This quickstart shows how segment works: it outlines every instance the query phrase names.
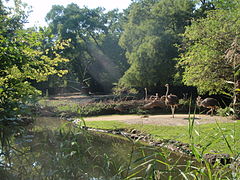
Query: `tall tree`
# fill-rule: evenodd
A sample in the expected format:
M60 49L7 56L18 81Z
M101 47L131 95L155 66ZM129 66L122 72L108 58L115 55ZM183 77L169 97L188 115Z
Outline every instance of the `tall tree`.
M239 62L233 66L232 62L225 58L226 50L230 48L235 39L239 40L239 35L240 24L239 20L240 16L240 5L239 1L232 1L227 8L225 1L221 8L213 11L209 11L206 18L193 21L191 26L187 27L184 35L185 39L185 43L183 47L185 48L185 52L181 54L181 58L179 60L179 65L184 68L183 81L186 85L195 86L197 87L200 93L208 93L212 94L221 93L225 91L232 91L233 87L231 83L230 84L227 82L234 82L234 72L237 72L239 67ZM221 7L219 2L218 6Z
M104 14L104 9L100 8L92 9L84 8L80 8L75 4L70 4L65 8L59 5L53 6L51 11L47 14L46 19L49 22L49 26L58 39L71 39L71 46L64 51L64 55L70 59L71 69L82 84L96 88L98 88L92 84L96 83L106 89L110 89L112 83L117 81L120 77L122 72L118 68L123 64L124 58L121 52L122 51L116 42L118 41L119 35L119 27L118 22L121 15L116 11L112 11Z
M178 56L177 48L173 45L182 41L179 34L184 32L184 26L188 24L191 18L193 10L193 5L192 1L188 0L142 0L133 3L130 8L127 22L124 26L124 31L120 39L120 44L126 51L126 56L131 67L125 72L124 76L120 79L119 84L124 86L137 87L144 87L153 88L158 85L162 85L166 83L172 83L175 70L174 66L175 64L174 58Z
M20 12L21 4L16 4L18 8L14 11L7 8L1 2L0 7L0 57L0 121L10 117L18 117L24 110L25 105L33 100L35 96L39 93L32 85L33 80L38 82L46 80L49 75L55 74L62 75L67 72L64 70L57 70L56 68L60 62L66 61L68 60L61 57L61 55L56 51L63 50L64 43L57 42L49 49L42 48L42 41L44 38L43 34L36 31L23 29L23 23L25 19L25 15L23 11Z

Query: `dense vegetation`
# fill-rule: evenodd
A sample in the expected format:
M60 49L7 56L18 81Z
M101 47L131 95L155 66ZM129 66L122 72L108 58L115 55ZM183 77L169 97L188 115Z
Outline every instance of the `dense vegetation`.
M123 86L142 88L146 87L151 89L160 85L163 85L167 83L173 83L173 77L176 72L175 67L176 62L174 60L178 55L178 51L175 45L181 43L181 39L180 34L184 32L184 27L189 24L193 14L194 4L189 0L178 0L174 1L168 0L160 1L148 0L146 1L140 1L133 3L129 10L129 14L127 16L127 21L124 25L123 33L121 34L120 43L121 47L125 49L127 58L130 65L130 68L125 72L124 76L120 79L119 84Z
M180 93L186 86L196 88L199 94L212 95L224 95L230 98L231 106L221 110L223 115L234 111L239 117L240 111L240 47L239 43L240 29L240 0L133 0L129 7L121 12L117 9L107 12L102 8L90 9L86 7L81 8L76 4L72 3L66 6L54 5L46 17L48 27L34 27L28 28L24 26L27 21L28 14L22 2L15 0L14 6L10 8L5 5L8 0L0 0L0 122L1 155L15 155L9 149L5 150L8 144L10 135L4 131L21 118L31 115L38 96L58 93L60 89L68 92L81 90L88 94L90 91L94 93L114 93L120 95L138 94L134 98L143 96L143 92L145 88L155 93L167 83L176 88ZM195 157L201 165L193 170L186 164L187 177L183 172L179 173L186 179L190 177L199 178L219 179L225 175L237 179L239 175L238 163L232 172L230 166L214 165L214 170L210 170L210 164L204 160L203 154L212 150L216 150L221 153L226 152L237 159L239 155L238 134L239 123L194 126L184 127L176 127L140 126L136 125L131 126L156 136L160 134L166 138L178 140L189 143ZM114 113L114 108L125 103L126 102L99 103L82 106L72 103L70 104L54 105L63 116L70 112L83 116ZM60 154L65 154L67 158L81 155L80 148L81 143L77 134L70 133L70 139L64 140L69 136L60 130L58 137L61 141L58 149L63 150ZM146 177L156 178L155 162L165 164L169 172L176 168L151 156L150 162L154 161L152 165L145 167L145 161L140 167L147 173ZM88 122L89 125L105 128L120 127L127 127L122 123L110 122L102 124L102 122ZM129 113L145 113L140 109L130 106ZM126 171L125 179L129 179L137 174L127 174L131 167L129 162ZM190 97L184 104L187 110L191 110L192 100ZM57 172L65 174L60 163ZM43 133L45 139L56 136ZM22 132L15 132L16 136L20 136ZM58 156L52 163L57 163ZM35 162L30 165L38 166ZM116 173L124 172L119 169ZM52 142L51 146L58 146ZM197 143L202 145L199 149ZM131 105L137 105L134 101ZM144 161L149 157L143 157ZM69 175L74 174L69 171ZM87 157L84 161L88 162Z
M26 105L32 101L37 93L56 93L58 89L67 87L76 90L83 90L95 92L111 92L113 87L115 92L125 93L134 88L141 93L145 87L154 92L166 83L181 87L186 86L195 86L200 94L225 94L232 98L233 104L237 108L239 87L239 4L238 0L230 1L211 0L207 1L177 0L141 0L133 1L129 7L122 12L115 10L107 12L102 8L91 9L81 8L77 5L72 3L65 7L58 5L53 6L51 10L46 16L48 27L42 28L23 28L28 16L20 1L16 1L14 9L3 6L5 1L1 1L1 73L0 79L1 107L1 119L19 115Z
M26 105L32 102L35 96L39 94L38 90L32 86L32 82L36 82L45 81L49 75L55 75L61 76L67 73L67 70L58 69L58 64L69 61L63 57L60 54L62 50L68 43L63 41L57 41L52 42L51 47L46 47L45 44L46 38L44 29L37 31L32 28L26 30L22 28L26 17L23 11L17 6L14 13L3 6L1 1L0 8L0 50L0 90L0 119L2 120L18 116L21 114L26 113Z

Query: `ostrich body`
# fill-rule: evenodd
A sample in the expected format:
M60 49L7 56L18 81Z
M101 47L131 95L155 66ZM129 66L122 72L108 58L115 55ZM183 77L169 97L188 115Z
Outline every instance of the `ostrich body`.
M149 97L149 100L159 100L159 96L157 92L155 96L153 95Z
M165 105L168 106L172 107L171 108L172 114L173 119L174 117L175 108L178 106L179 102L179 98L175 95L171 94L168 95L169 91L169 84L164 85L167 87L166 95L161 97L161 99L165 101Z
M196 100L198 106L201 106L209 109L211 110L207 111L207 115L210 111L211 112L211 116L213 116L213 111L217 109L218 105L218 101L216 99L212 98L208 98L202 99L199 95L197 98L197 102Z
M146 104L141 108L145 110L150 109L157 107L164 107L164 103L161 101L157 99L155 99L151 102Z

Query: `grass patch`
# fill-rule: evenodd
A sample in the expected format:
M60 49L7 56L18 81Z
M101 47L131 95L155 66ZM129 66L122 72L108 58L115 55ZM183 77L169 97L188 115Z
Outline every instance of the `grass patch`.
M237 154L240 150L240 123L239 121L235 123L221 123L218 127L217 123L213 124L195 125L193 130L194 144L200 144L205 153L212 151L216 151L222 153L227 153L232 154L225 140L224 139L226 138L234 153ZM140 130L145 133L153 135L154 139L158 140L169 139L180 141L184 143L191 143L189 136L189 131L187 126L162 126L154 125L128 124L116 121L89 121L85 124L90 127L106 129L114 129L121 128L132 129L132 128Z
M84 121L86 122L86 126L95 128L106 129L114 129L125 128L129 128L131 127L127 126L127 124L121 122L115 121Z

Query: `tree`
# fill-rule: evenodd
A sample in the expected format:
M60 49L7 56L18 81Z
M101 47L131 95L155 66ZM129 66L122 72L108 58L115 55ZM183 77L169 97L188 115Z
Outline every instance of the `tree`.
M175 73L175 61L172 60L178 56L177 48L173 44L179 44L181 41L179 34L184 32L184 26L188 24L192 15L193 7L193 2L186 0L146 0L142 0L133 3L130 7L129 14L127 18L127 22L124 26L124 31L120 39L120 44L126 51L126 56L131 67L125 72L124 76L120 79L119 84L123 86L138 87L145 88L143 87L151 88L168 83L173 83L173 76Z
M233 88L232 84L226 83L230 81L234 83L234 68L230 61L226 60L225 55L227 49L231 47L232 42L237 38L238 40L240 25L239 21L240 15L239 11L240 3L237 1L232 1L236 6L229 6L229 8L224 7L213 11L209 11L206 18L193 21L191 25L186 28L186 32L183 35L185 39L183 47L184 52L182 53L178 63L184 70L183 75L183 81L186 85L191 86L197 86L199 93L207 93L214 94L226 92L226 91L231 92ZM239 63L235 65L238 67Z
M70 61L71 66L70 69L76 76L79 82L86 86L90 86L95 91L100 85L105 90L109 90L111 87L113 82L117 82L121 75L124 64L124 57L121 49L117 43L119 36L119 21L121 14L116 10L106 13L104 13L104 9L100 8L92 9L84 8L80 8L75 4L71 3L65 8L62 6L57 5L53 6L52 10L47 14L46 19L48 22L53 34L59 39L71 39L71 46L65 49L64 54Z
M225 58L226 60L230 65L233 70L233 81L227 81L227 83L233 84L232 95L232 99L233 99L232 103L233 109L234 109L236 114L239 118L240 112L240 45L238 40L237 37L236 37L231 45L231 47L226 50L225 55L226 53Z
M60 76L68 72L64 70L57 70L56 68L58 64L68 60L61 57L61 55L56 51L62 51L67 43L57 41L48 49L43 48L42 43L44 38L43 34L32 29L26 30L22 29L25 15L23 11L15 11L15 14L11 14L1 3L0 7L1 11L0 22L0 89L0 121L10 117L16 117L22 114L25 110L26 104L30 103L39 92L32 86L32 81L45 81L49 75L57 74ZM17 4L19 9L22 4Z

